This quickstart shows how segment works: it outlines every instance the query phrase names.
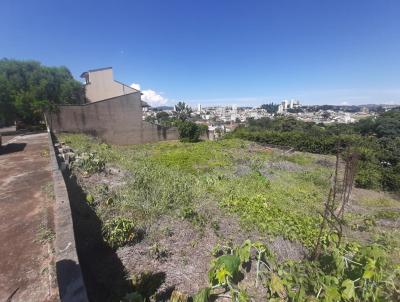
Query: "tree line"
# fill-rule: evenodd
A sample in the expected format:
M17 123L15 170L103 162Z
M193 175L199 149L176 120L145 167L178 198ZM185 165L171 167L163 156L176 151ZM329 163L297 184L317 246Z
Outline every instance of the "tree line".
M0 60L0 126L6 126L14 124L16 121L21 122L26 125L36 125L43 122L43 111L48 110L55 111L58 104L78 104L84 102L84 90L82 84L74 79L70 71L65 67L51 67L45 66L36 61L22 61L4 58Z
M392 191L400 191L400 109L393 109L374 117L370 117L353 124L318 124L311 122L304 122L288 117L278 117L274 119L264 118L257 120L250 120L246 126L239 127L233 132L232 136L267 144L292 147L300 151L324 154L335 154L337 150L337 142L339 141L342 149L349 147L353 148L360 156L355 182L358 187L373 189L380 189Z

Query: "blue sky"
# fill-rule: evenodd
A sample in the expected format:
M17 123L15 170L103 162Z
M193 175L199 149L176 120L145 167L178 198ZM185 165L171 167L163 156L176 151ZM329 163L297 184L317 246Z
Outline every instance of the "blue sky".
M218 104L258 105L267 102L295 98L306 104L325 104L400 103L400 0L294 0L258 1L146 0L140 1L2 0L0 6L0 57L37 60L47 65L66 65L76 78L86 69L113 66L115 79L128 83L137 83L155 103L174 104L178 99L193 104L201 103L205 105Z

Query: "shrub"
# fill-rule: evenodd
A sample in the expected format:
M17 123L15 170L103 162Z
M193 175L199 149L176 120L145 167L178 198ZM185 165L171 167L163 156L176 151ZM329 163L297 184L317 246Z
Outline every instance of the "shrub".
M180 121L178 125L179 137L182 142L195 142L199 141L200 135L204 133L206 129L201 125L197 125L196 123L190 121L184 120L186 121Z
M74 163L74 166L78 168L87 174L92 174L94 173L103 171L105 167L105 161L97 156L95 153L88 153L84 152L79 155Z
M137 237L137 233L135 229L135 225L133 221L123 217L116 217L106 222L103 227L103 235L106 242L114 249L125 245L134 241Z
M356 175L355 182L356 186L361 188L372 189L379 189L381 185L381 179L382 177L380 172L376 166L371 163L361 161L360 163L359 161L358 171Z

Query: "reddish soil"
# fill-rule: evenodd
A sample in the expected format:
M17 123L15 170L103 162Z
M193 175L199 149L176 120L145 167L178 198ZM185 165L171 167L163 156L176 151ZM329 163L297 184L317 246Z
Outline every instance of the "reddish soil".
M0 273L0 301L56 301L58 296L55 284L51 241L41 241L40 234L45 230L49 231L52 225L52 216L51 197L43 190L52 180L48 154L48 138L47 133L19 136L14 139L7 138L4 142L11 141L0 149Z

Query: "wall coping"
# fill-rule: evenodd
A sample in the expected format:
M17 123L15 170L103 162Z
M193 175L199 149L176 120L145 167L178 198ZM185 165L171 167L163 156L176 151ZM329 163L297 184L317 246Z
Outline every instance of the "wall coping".
M81 104L61 104L58 106L63 107L75 107L73 106L80 107L89 106L94 104L104 102L111 101L127 96L139 93L142 93L139 91L135 91L133 92L132 92L121 95L108 98L93 102L89 102Z
M54 212L55 231L56 235L55 244L56 272L60 298L61 302L89 302L77 253L70 202L65 182L56 157L51 131L48 131L48 135L50 162L52 173L55 197Z

